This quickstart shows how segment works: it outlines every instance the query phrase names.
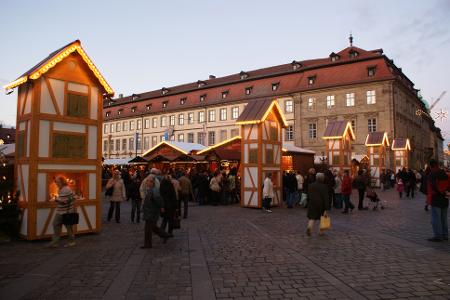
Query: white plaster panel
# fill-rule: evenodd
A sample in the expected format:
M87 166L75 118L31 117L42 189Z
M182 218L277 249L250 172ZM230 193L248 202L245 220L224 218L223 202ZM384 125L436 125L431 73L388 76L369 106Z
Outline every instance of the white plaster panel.
M96 159L97 157L97 127L95 126L89 126L88 129L89 130L88 135L88 158L91 159Z
M24 114L31 113L32 94L32 90L30 89L29 88L27 95L26 93L25 107Z
M29 178L29 165L27 164L23 164L22 166L21 164L23 178L24 188L24 194L28 202L29 196L28 192Z
M36 222L36 232L38 236L41 235L41 234L44 229L45 223L50 213L50 208L39 208L41 209L37 209ZM48 227L52 227L52 222L50 222ZM53 216L50 217L53 219Z
M21 224L20 232L21 234L26 236L28 232L27 228L28 216L28 210L29 209L25 208L23 214L23 216Z
M20 173L21 172L17 172L17 188L20 192L19 200L22 201L24 201L25 200L24 195L24 191L22 189L22 185L23 179ZM21 165L18 165L18 168L21 168ZM28 200L27 198L26 200Z
M280 146L276 145L273 146L274 150L274 155L276 155L276 157L274 157L274 161L276 164L280 164L282 153L281 148L280 150Z
M248 168L248 170L252 177L253 181L255 185L256 188L258 184L258 168L256 167L250 167L252 168Z
M30 127L30 121L27 121L27 129L26 146L26 157L29 157L30 155L30 136L31 132Z
M91 119L97 120L98 118L98 96L98 88L96 87L91 87L91 112L90 110Z
M40 111L41 113L56 114L56 110L52 101L51 96L44 78L42 78L41 81L41 90L40 107Z
M25 130L26 126L26 121L24 122L20 122L19 125L19 131L21 131Z
M90 206L84 206L89 219L92 227L94 229L96 229L96 206L94 205Z
M41 120L39 124L39 157L49 157L49 149L50 129L50 123L49 121Z
M258 127L257 125L252 125L252 129L250 135L250 139L257 139L257 135Z
M263 128L262 132L262 136L263 140L268 140L267 132L269 132L269 127L270 127L267 121L263 123L263 126L266 128Z
M245 191L244 194L244 203L247 207L247 204L251 206L251 205L255 205L255 207L258 203L257 202L257 193L255 192L253 193L253 197L252 195L252 191Z
M68 90L71 91L84 93L88 93L88 86L86 85L75 83L69 82L68 85Z
M80 207L79 208L78 206L77 211L79 214L79 222L77 226L77 230L87 230L89 228L87 224L87 222L83 213Z
M47 174L45 173L38 173L38 177L37 196L37 201L40 202L44 202L46 201L48 197L46 192L47 186Z
M64 103L64 99L65 93L64 95L65 82L60 80L54 79L49 79L50 84L53 92L55 96L57 104L61 113L63 113L65 110Z
M249 157L248 144L244 144L244 163L247 163L248 165Z
M94 173L89 173L89 199L96 199L96 189L97 185L96 178L96 174Z
M77 165L57 164L39 164L38 167L39 170L96 170L96 166L94 165Z
M54 122L53 127L55 131L63 131L81 133L85 133L86 131L86 126L81 124L77 124L61 122Z

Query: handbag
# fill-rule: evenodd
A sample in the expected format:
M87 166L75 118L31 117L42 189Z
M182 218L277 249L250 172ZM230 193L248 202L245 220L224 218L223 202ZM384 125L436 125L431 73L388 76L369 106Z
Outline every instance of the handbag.
M106 189L105 194L105 196L112 196L113 194L114 189L114 185L112 186L111 187Z
M79 214L76 212L67 212L62 215L62 221L63 225L68 225L66 226L78 224L79 222ZM69 201L71 202L75 201L74 200L73 196L70 196ZM70 205L69 206L70 208Z
M319 229L322 230L327 230L331 228L331 221L329 216L327 215L322 215L320 219L320 225Z

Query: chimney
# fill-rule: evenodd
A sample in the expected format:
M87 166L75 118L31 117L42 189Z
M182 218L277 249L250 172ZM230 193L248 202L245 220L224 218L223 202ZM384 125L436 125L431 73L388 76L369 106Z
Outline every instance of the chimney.
M216 77L217 76L211 75L209 75L209 79L215 79Z
M119 99L123 98L123 94L119 94Z

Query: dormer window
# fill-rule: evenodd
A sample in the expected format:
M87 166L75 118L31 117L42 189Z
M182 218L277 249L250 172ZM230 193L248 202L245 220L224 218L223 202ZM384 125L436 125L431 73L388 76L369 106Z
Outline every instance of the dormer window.
M187 98L181 98L180 101L180 105L184 105L186 102Z
M353 50L354 51L350 51L349 56L351 58L355 58L360 54L358 52Z
M152 104L147 104L146 107L147 110L151 110Z
M110 111L106 112L106 117L109 117L110 116L110 112L108 112Z
M201 94L199 98L200 102L204 102L206 98L206 94L202 95Z
M293 70L297 70L301 68L302 64L294 60L291 64L293 69Z
M254 87L249 87L245 88L245 93L246 95L250 95L252 91L252 88Z
M308 84L311 85L315 84L316 80L316 76L309 76L308 79Z
M375 66L371 66L367 68L368 76L371 77L375 75L376 71L376 67Z
M124 109L119 109L118 111L118 115L121 115L123 110Z
M135 100L139 98L139 95L133 94L132 95L132 100Z
M276 83L272 83L272 91L274 91L278 90L279 86L280 83L278 82Z
M222 99L226 99L229 93L228 91L224 91L223 93L222 91Z
M162 94L164 95L168 93L169 91L169 89L163 87L162 90Z
M204 81L199 80L198 79L197 84L199 88L205 86L206 84L206 82Z
M168 101L163 101L162 104L162 108L167 108L168 104Z
M136 112L136 107L132 107L131 110L131 112L134 112L132 113Z
M241 71L240 74L240 79L245 79L249 77L249 74L243 71Z
M333 52L330 54L330 58L332 62L336 61L340 59L340 56Z

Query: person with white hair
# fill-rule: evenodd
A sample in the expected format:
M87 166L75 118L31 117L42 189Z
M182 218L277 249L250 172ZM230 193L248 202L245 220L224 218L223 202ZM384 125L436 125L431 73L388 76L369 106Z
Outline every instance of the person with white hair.
M312 234L314 226L315 220L320 220L321 216L325 216L330 208L330 204L328 194L328 186L324 183L325 177L324 173L316 173L316 181L310 184L308 188L308 206L307 213L308 223L306 233L309 237ZM320 230L319 235L323 234L323 230Z
M141 198L141 199L145 199L147 191L147 182L151 177L154 181L153 183L155 188L159 193L160 183L159 176L161 173L160 169L152 168L149 175L145 177L140 186L139 191Z

